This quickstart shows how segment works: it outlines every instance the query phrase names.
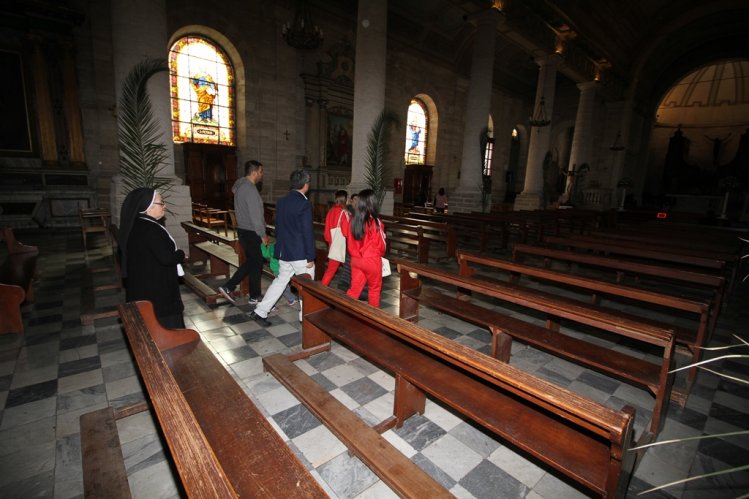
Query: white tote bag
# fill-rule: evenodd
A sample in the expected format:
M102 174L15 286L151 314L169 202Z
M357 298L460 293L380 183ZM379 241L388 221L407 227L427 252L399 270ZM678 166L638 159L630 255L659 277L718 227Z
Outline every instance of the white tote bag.
M381 261L381 273L382 277L386 277L391 275L391 267L390 263L388 259L382 256ZM381 236L386 245L387 244L384 232L381 225L378 220L378 224L380 231Z
M343 211L341 211L336 227L331 228L331 241L328 254L328 259L340 262L345 262L346 252L346 239L341 230L340 225L341 218L343 214Z

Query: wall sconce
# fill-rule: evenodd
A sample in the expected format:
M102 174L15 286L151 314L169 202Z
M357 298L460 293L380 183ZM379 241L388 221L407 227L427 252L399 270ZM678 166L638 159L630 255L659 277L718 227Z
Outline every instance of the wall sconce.
M552 121L546 117L545 108L545 98L542 96L540 100L539 105L535 112L533 116L529 117L529 123L531 127L535 127L539 128L548 126Z

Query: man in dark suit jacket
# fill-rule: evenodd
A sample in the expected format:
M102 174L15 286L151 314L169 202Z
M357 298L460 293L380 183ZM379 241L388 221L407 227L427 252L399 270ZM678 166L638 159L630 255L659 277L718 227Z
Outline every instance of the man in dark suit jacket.
M310 174L304 170L295 170L290 176L291 191L276 203L276 233L275 256L279 261L279 270L278 274L267 290L265 296L249 316L265 327L273 325L267 318L269 313L284 291L292 276L307 273L314 278L315 246L312 207L306 196L310 186Z

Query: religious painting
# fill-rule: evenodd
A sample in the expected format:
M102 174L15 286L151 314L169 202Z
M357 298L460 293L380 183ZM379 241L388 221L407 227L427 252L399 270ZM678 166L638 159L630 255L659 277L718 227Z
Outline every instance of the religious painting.
M0 151L12 153L32 153L31 135L21 55L16 52L0 51L0 72L3 76L3 90L0 94Z
M337 114L328 114L327 154L326 155L328 167L344 166L351 167L353 121L351 117Z
M185 142L215 144L231 146L235 145L234 90L234 74L229 60L220 48L207 39L191 36L177 40L170 52L170 81L172 104L173 142Z

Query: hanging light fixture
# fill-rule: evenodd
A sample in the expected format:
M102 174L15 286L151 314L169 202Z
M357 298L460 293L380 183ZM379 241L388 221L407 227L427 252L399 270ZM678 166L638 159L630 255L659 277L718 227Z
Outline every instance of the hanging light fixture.
M323 31L312 20L307 4L306 0L298 0L295 14L293 20L282 25L282 35L290 47L300 49L315 49L320 45L323 39Z
M539 128L548 126L552 121L546 117L545 108L545 98L542 96L539 102L539 105L534 115L529 118L529 123L531 127L535 127Z
M619 131L616 136L615 140L611 146L608 148L612 151L616 152L624 150L625 148L621 143L621 132Z

